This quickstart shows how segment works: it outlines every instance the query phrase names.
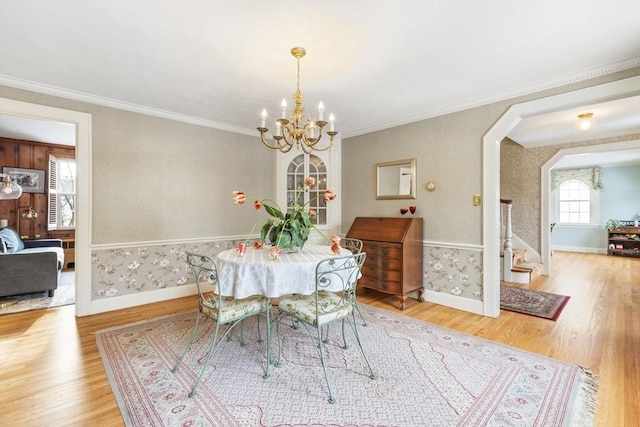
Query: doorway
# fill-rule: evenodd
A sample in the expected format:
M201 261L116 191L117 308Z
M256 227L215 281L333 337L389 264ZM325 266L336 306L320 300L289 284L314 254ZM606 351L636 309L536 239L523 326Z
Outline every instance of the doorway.
M640 76L621 80L515 105L509 108L483 138L483 191L484 195L483 218L483 315L497 317L500 312L499 304L500 270L499 241L500 229L500 145L502 141L517 124L524 117L576 106L640 95ZM547 202L541 204L540 227L543 274L548 274L550 267L548 197Z
M81 316L91 314L91 260L90 247L91 225L91 201L90 197L91 169L91 114L8 99L0 97L0 113L22 117L61 122L75 125L76 133L76 157L78 178L77 183L77 205L76 209L77 219L75 241L75 316Z

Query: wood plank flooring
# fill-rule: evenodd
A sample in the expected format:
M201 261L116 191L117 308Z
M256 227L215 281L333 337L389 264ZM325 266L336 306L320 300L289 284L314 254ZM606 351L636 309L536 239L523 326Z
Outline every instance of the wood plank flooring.
M553 251L553 276L543 276L531 285L532 289L570 295L571 299L556 322L505 311L496 319L476 315L433 304L409 300L407 310L401 311L394 308L398 298L368 290L360 292L359 301L529 351L591 368L600 377L596 426L619 427L640 425L640 259ZM196 302L193 296L174 300L80 318L75 318L73 306L0 316L0 426L123 426L123 421L105 374L95 339L96 331L162 315L196 308Z

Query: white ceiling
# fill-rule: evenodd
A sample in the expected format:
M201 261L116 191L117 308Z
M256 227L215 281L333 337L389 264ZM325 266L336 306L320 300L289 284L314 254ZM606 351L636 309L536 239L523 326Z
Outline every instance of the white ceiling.
M291 95L295 92L296 62L289 52L293 46L305 46L308 55L301 59L301 87L307 112L316 115L315 108L320 99L336 117L336 128L345 138L563 85L640 65L640 1L492 1L487 0L449 1L106 1L22 1L0 1L0 84L166 117L256 136L262 108L267 108L273 121L284 96L292 104ZM581 108L523 120L509 137L526 146L537 146L577 140L572 124ZM640 103L637 98L588 107L598 120L598 129L589 138L640 131ZM2 116L0 125L3 129L14 121Z

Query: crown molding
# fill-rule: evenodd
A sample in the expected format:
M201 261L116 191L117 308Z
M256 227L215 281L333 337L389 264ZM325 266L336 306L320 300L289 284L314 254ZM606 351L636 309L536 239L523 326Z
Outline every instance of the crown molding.
M517 97L526 95L590 79L640 66L640 55L620 61L593 68L577 73L494 94L459 104L433 109L413 115L380 123L375 125L341 133L344 139L424 120ZM142 114L168 119L215 129L251 136L255 136L255 130L234 126L163 110L153 108L57 87L16 78L0 74L0 85L7 86L39 93Z
M0 75L0 85L3 85L19 89L26 90L42 94L54 96L116 109L177 121L230 132L252 136L255 136L255 130L247 129L177 113L153 108L136 104L128 103L113 99L102 97L80 92L20 79L4 75Z
M582 72L564 76L554 79L490 95L463 103L441 108L437 108L406 117L380 123L376 125L347 132L342 132L343 139L349 138L407 124L432 118L502 101L571 84L614 73L640 66L640 55L623 60L597 67L592 68Z

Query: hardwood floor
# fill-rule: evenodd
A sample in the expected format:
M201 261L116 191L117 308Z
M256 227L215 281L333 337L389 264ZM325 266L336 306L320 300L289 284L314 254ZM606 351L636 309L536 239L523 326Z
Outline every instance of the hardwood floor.
M402 314L529 351L591 368L600 377L596 426L640 426L640 259L560 252L555 251L552 259L554 275L550 277L543 276L530 288L572 296L557 322L505 311L496 320L432 304L409 300L408 307ZM88 426L123 426L123 421L105 374L94 336L96 331L196 307L193 296L76 319L73 306L0 316L0 424L10 426ZM397 304L397 298L368 290L359 295L360 302L399 312L391 304Z

